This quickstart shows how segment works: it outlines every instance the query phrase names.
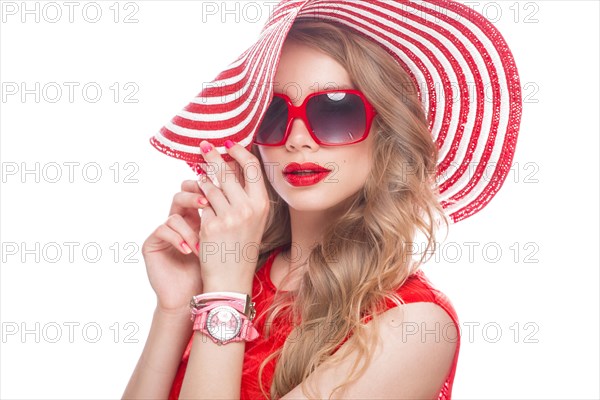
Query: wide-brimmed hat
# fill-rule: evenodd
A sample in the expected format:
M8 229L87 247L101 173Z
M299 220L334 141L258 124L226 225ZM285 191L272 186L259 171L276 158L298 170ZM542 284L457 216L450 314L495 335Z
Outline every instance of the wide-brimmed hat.
M440 151L437 166L437 182L440 193L440 201L451 221L456 222L474 214L486 205L501 187L511 167L520 123L522 103L519 77L511 51L499 31L483 16L465 5L450 0L419 1L368 0L282 0L273 11L255 43L244 52L199 93L195 98L150 140L152 145L165 154L186 161L198 174L203 173L199 163L204 162L198 145L203 139L211 142L226 161L232 161L223 144L230 139L250 149L259 124L273 97L273 82L282 48L289 31L295 21L305 18L341 23L383 46L412 77L430 123L429 127Z

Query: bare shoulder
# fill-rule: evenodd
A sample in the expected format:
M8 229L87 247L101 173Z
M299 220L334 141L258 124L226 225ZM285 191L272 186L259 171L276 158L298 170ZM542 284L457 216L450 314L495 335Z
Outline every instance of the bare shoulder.
M393 342L399 338L404 342L417 339L417 343L426 343L439 344L443 346L454 347L457 336L457 327L448 313L438 304L431 302L414 302L391 308L387 311L381 314L379 319L375 321L382 330L382 335L386 333Z
M395 307L381 314L379 319L373 321L380 328L381 352L386 356L379 358L373 366L380 374L388 370L395 371L388 377L390 386L397 386L397 390L407 397L422 398L436 398L451 369L457 345L458 329L449 314L440 305L430 302L417 302Z
M457 345L458 330L449 314L437 304L428 302L418 302L405 304L389 309L367 324L369 330L376 326L379 331L380 343L372 353L372 360L361 377L349 385L346 391L337 398L352 399L367 398L390 399L436 399L451 369ZM309 381L314 384L321 390L321 394L326 398L335 385L344 382L351 368L359 360L355 351L354 355L335 365L325 362L309 377ZM288 399L306 398L298 387L283 398ZM341 347L356 346L351 338Z
M449 366L452 362L457 343L458 329L449 314L440 305L430 302L416 302L394 307L380 315L380 318L372 322L378 324L383 346L388 350L400 349L405 356L414 353L423 356L430 355L434 356L439 364L445 364Z

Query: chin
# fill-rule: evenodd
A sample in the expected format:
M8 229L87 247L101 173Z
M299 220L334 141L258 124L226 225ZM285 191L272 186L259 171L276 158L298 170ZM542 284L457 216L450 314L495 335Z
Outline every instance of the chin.
M296 211L303 212L318 212L327 210L330 207L324 207L324 205L322 204L307 204L303 203L299 204L293 204L288 203L288 206Z
M289 207L295 210L300 211L322 211L328 209L332 205L327 204L322 201L321 196L315 196L314 194L310 196L298 196L294 195L282 197Z
M331 211L340 207L346 207L345 202L348 201L350 196L344 198L340 197L338 199L339 193L317 193L308 191L304 193L285 193L282 198L290 208L299 211L309 212L324 211Z

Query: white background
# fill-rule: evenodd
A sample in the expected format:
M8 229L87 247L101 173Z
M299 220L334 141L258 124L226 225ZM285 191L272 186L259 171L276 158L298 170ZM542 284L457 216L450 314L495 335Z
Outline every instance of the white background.
M21 23L21 2L11 3L19 8L16 15L4 14L0 34L0 78L6 90L25 82L28 89L48 87L37 103L34 95L4 94L0 111L2 178L1 205L2 264L1 271L1 398L119 398L143 348L155 303L139 249L147 236L166 219L171 200L183 180L195 177L185 163L158 153L147 140L255 39L267 15L252 23L256 9L248 8L222 22L220 14L203 23L201 2L136 1L132 5L98 2L103 14L97 23L88 22L82 17L83 1L76 7L70 24L67 7L58 2L63 18L52 24L56 11L39 2L40 22L31 14ZM512 48L527 98L515 158L516 167L497 196L480 213L451 227L438 261L423 267L432 281L450 297L461 319L462 343L454 392L454 399L599 398L598 330L599 300L598 213L599 7L596 1L501 1L485 9ZM93 87L83 97L83 85L101 87L103 93L95 104ZM495 259L495 252L481 252L488 242L503 252ZM72 103L65 82L77 82ZM55 85L63 89L62 97L52 104ZM477 242L472 258L464 242ZM37 165L40 172L22 175L23 167L34 171ZM73 260L65 243L74 242ZM471 5L480 12L488 1ZM131 104L124 97L137 89ZM94 18L94 8L87 8L87 18ZM137 23L123 23L130 13ZM74 163L72 183L67 163ZM98 169L102 174L98 182L92 183ZM103 251L95 263L95 248ZM52 184L58 170L63 175ZM115 8L120 11L115 24ZM120 89L115 103L115 87Z

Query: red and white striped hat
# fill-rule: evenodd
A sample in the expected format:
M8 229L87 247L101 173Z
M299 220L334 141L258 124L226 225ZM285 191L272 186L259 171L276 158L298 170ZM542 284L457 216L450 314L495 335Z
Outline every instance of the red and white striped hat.
M224 148L224 141L230 139L250 149L258 126L273 96L272 84L283 44L293 23L303 17L332 21L346 25L386 48L413 79L427 114L432 134L440 150L437 175L441 203L452 222L457 222L481 210L501 187L511 167L520 123L522 103L519 77L513 57L502 35L487 19L467 6L448 0L405 1L397 0L282 0L273 11L257 41L223 71L177 115L150 140L152 145L165 154L186 161L198 174L204 173L198 163L203 162L199 147L200 140L209 140L226 161L233 161Z

